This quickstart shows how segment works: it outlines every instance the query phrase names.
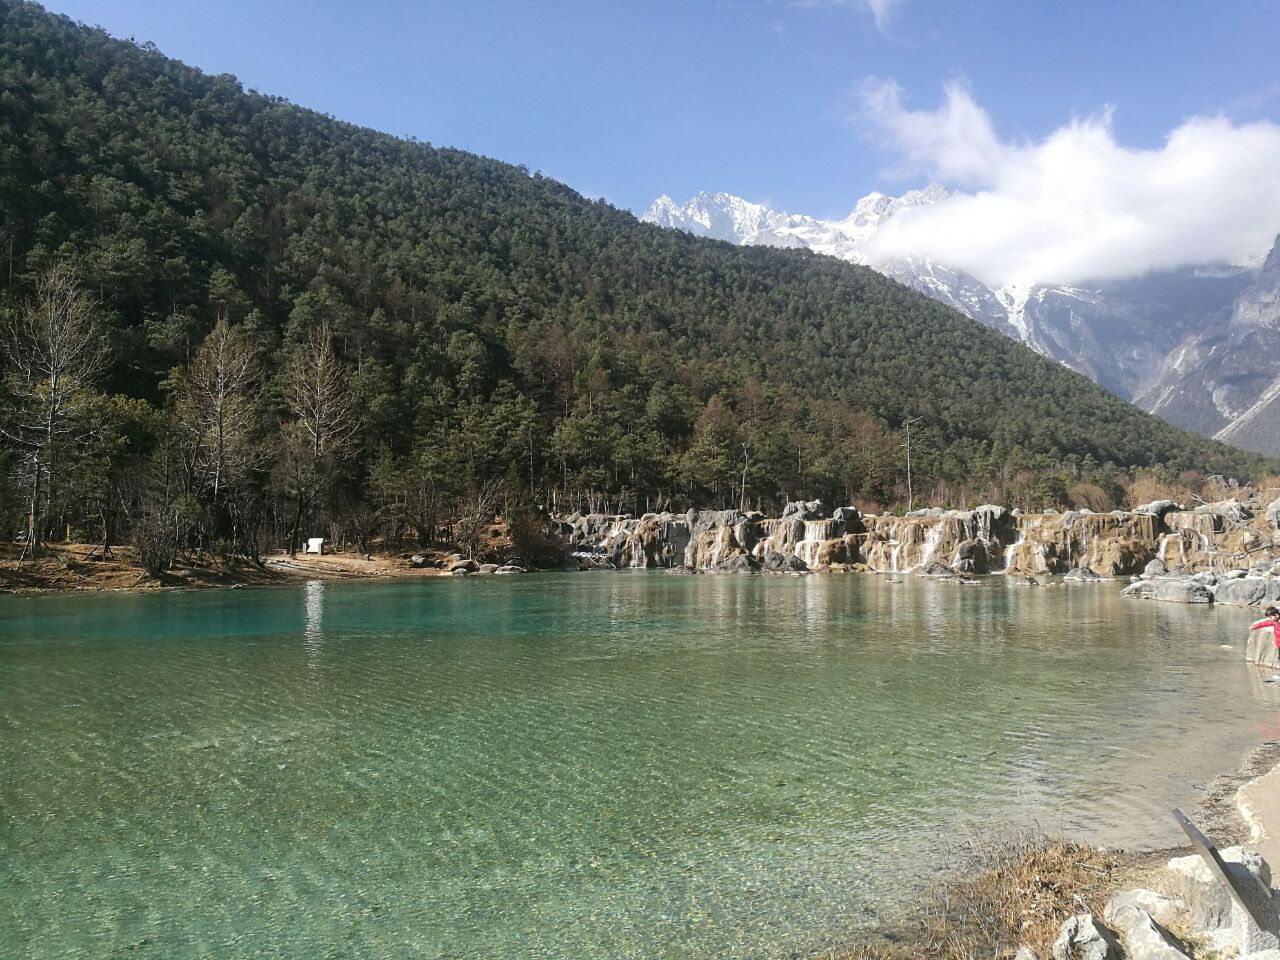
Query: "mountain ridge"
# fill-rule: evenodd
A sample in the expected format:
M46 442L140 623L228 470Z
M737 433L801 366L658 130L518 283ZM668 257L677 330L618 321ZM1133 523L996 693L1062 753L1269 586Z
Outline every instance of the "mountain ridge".
M515 165L385 135L285 103L13 0L0 2L0 212L14 253L12 278L0 277L11 304L23 300L43 268L66 263L99 299L116 351L104 388L143 401L161 417L170 416L174 381L219 318L250 334L269 382L254 441L271 450L285 417L280 372L312 330L328 330L350 379L362 448L342 470L334 498L367 498L371 476L426 476L439 495L460 498L499 478L550 502L604 502L639 510L649 503L779 504L800 495L891 504L906 497L900 429L914 417L914 480L950 499L1032 498L1065 505L1067 486L1085 477L1114 491L1132 467L1250 474L1263 460L1175 429L969 319L869 269L805 251L731 246L664 230ZM252 481L271 499L269 470Z
M1245 311L1236 302L1256 279L1269 276L1280 259L1280 238L1259 267L1208 265L1159 272L1124 280L1082 284L1014 283L993 287L957 269L920 257L877 258L872 244L876 230L899 211L944 200L951 194L935 184L892 198L875 191L859 200L845 220L819 220L801 215L777 212L726 193L699 193L683 206L666 197L646 210L642 220L735 243L801 247L871 267L1089 377L1120 396L1183 427L1223 439L1231 437L1265 453L1280 453L1280 438L1259 440L1256 432L1232 426L1232 419L1258 403L1267 389L1256 385L1253 394L1228 404L1207 400L1191 380L1213 376L1205 365L1220 339L1212 330L1229 321L1239 337ZM1264 296L1254 301L1255 326L1280 323L1273 302ZM752 218L735 220L717 215L717 208L750 209ZM1268 348L1267 356L1280 364L1280 347Z

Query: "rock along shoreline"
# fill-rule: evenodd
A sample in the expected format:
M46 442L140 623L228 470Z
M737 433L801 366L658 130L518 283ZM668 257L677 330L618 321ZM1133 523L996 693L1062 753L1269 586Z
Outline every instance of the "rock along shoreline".
M640 516L577 513L555 520L556 533L569 543L573 559L584 569L665 569L673 573L785 574L857 572L928 575L963 582L979 574L1013 575L1034 586L1038 576L1065 575L1068 580L1086 581L1128 577L1134 581L1125 594L1136 599L1256 606L1280 600L1280 496L1270 500L1256 496L1188 507L1162 500L1127 511L1096 513L1087 510L1028 514L989 503L970 510L924 509L901 516L865 514L850 506L827 511L818 500L789 503L778 518L736 510L691 510L684 514L652 513Z

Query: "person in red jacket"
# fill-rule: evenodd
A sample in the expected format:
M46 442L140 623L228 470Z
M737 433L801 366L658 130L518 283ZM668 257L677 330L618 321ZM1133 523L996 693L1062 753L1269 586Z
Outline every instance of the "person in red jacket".
M1280 658L1280 609L1274 606L1268 606L1264 611L1265 619L1257 621L1251 625L1251 629L1271 628L1277 649L1277 654Z

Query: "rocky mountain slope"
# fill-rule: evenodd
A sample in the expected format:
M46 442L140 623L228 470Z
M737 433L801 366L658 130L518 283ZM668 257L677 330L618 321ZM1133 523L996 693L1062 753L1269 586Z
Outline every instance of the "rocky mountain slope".
M865 264L1086 375L1113 392L1178 425L1260 452L1280 453L1280 421L1270 414L1280 401L1280 339L1280 254L1275 250L1260 270L1218 265L1154 273L1131 279L1078 286L1035 284L990 287L965 272L920 257L881 261L870 255L869 242L879 227L902 210L940 201L950 194L936 185L893 198L875 192L859 200L847 218L832 221L778 212L724 193L700 193L681 206L664 195L642 215L649 222L739 244L806 248L854 262Z

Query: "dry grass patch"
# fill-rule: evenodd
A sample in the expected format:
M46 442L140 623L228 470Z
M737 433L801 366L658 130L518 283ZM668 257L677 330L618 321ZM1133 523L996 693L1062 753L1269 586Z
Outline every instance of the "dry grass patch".
M830 960L907 960L911 958L938 958L942 960L985 960L1012 956L1021 945L1031 948L1039 957L1047 957L1063 921L1082 912L1100 916L1107 900L1119 890L1141 885L1162 862L1161 855L1107 850L1051 839L1034 832L1019 832L995 838L984 838L965 843L959 852L961 868L936 884L921 898L912 917L885 933L881 941L827 954Z

